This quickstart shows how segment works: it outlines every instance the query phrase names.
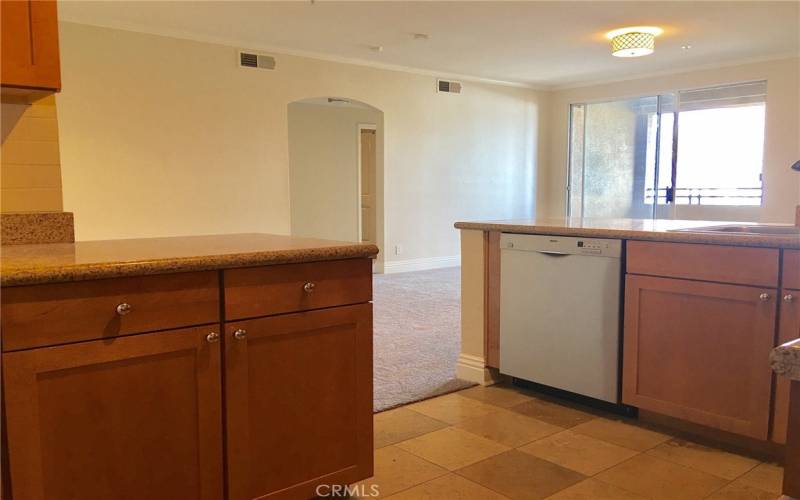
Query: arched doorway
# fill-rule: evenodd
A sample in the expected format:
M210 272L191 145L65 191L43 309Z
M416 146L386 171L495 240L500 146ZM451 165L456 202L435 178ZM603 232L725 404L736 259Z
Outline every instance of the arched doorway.
M383 250L383 112L358 100L332 96L303 99L288 104L289 171L291 235L347 241L361 241L375 244ZM382 272L383 252L381 252L376 263L376 272Z

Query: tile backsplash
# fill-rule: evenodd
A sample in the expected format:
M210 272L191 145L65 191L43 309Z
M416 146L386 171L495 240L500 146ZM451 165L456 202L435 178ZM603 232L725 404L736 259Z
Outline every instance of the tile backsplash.
M0 146L0 212L57 212L62 210L62 191L57 116L55 98L51 96L29 105L2 103L2 146Z

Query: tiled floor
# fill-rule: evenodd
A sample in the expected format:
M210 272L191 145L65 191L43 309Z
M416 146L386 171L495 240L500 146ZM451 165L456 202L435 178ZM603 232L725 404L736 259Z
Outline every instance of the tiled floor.
M773 499L780 497L782 469L775 465L680 440L610 416L600 416L513 387L488 387L477 387L381 413L375 415L375 476L361 486L367 491L376 484L381 498L446 500L499 499L639 499L648 498L685 500L707 498L718 500Z

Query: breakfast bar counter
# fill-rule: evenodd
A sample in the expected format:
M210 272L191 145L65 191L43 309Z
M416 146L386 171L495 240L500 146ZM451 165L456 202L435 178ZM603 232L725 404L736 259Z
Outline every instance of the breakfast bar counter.
M456 229L490 231L524 234L541 234L650 241L781 248L788 249L800 249L800 229L794 230L793 226L773 224L738 223L732 222L676 220L658 219L590 219L575 217L546 218L455 222ZM765 231L774 230L772 234L767 233L753 234L737 230L738 227L758 227ZM711 230L715 228L726 228L722 230Z

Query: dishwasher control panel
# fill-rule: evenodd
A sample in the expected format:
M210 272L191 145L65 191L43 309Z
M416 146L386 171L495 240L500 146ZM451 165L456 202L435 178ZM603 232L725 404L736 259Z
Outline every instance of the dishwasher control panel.
M603 252L603 250L608 250L611 244L604 240L591 239L593 240L580 240L576 241L576 246L580 254L597 255L601 255Z
M608 239L542 235L531 235L505 233L501 235L501 250L534 251L553 256L564 255L580 255L619 258L622 252L622 240Z

